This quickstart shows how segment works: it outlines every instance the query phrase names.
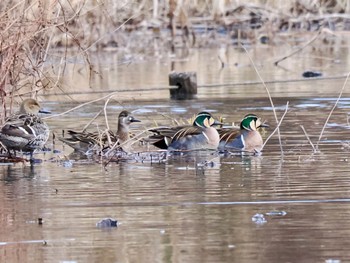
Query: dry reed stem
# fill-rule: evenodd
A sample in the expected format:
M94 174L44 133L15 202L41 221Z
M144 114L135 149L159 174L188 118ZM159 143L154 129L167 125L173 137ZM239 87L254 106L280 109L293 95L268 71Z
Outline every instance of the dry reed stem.
M117 91L110 93L100 98L93 100L80 104L79 105L72 108L64 112L57 114L51 116L43 117L43 119L50 119L52 118L61 116L66 114L83 107L89 105L98 101L103 100L118 93L120 91Z
M147 130L145 130L137 134L132 138L129 139L121 144L119 144L119 140L116 141L112 146L104 155L108 157L112 151L113 151L118 147L123 147L121 146L125 145L136 138L140 137L142 135L147 132L149 131ZM105 168L108 165L116 154L115 152L107 161L104 166Z
M266 144L269 140L275 133L275 132L280 129L279 128L284 118L288 111L289 103L289 101L287 101L285 108L285 110L278 123L276 127L273 132L269 135L262 146L261 151L262 151Z
M270 80L264 80L265 84L274 84L283 83L302 82L315 81L330 80L343 79L347 77L347 73L343 75L333 76L326 76L328 77L323 76L315 78L296 78L290 79ZM250 82L244 81L246 82L241 82L221 83L202 84L198 84L198 87L205 88L218 87L218 86L222 87L229 86L235 86L254 85L261 84L261 81L248 81ZM173 87L171 86L167 86L167 88Z
M101 114L102 110L100 110L89 122L85 125L82 131L82 132L86 132L85 131L97 117Z
M303 125L300 125L300 126L304 133L309 143L313 149L313 152L316 153L317 151L317 150L309 137Z
M248 52L244 45L241 42L241 47L243 48L247 55L258 76L266 91L273 111L276 122L278 124L279 122L274 104L272 99L268 88L264 81L255 65L255 64ZM277 126L278 137L279 141L280 149L283 156L283 150L279 126Z
M350 72L348 72L347 76L343 85L341 89L338 97L327 118L324 124L320 134L317 142L315 147L317 151L319 151L318 146L323 135L325 129L331 116L337 105L342 95L347 83L350 76Z
M279 63L284 60L294 55L302 50L308 46L318 38L322 32L322 29L320 29L315 36L302 46L288 55L284 56L283 58L279 59L276 61L274 63L275 66L278 66Z

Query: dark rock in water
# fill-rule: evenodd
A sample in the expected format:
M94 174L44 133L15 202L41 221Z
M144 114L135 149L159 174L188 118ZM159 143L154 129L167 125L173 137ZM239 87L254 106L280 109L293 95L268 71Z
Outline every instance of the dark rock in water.
M118 221L114 219L110 218L105 218L96 223L96 227L100 228L104 228L117 227L118 225Z
M321 72L311 71L306 71L301 75L305 78L319 77L323 75L322 74Z

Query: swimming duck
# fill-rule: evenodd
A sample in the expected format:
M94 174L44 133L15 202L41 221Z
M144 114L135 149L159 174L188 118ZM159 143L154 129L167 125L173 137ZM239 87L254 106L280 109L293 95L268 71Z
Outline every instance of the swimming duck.
M261 135L258 130L259 128L264 127L268 127L266 124L262 123L261 118L254 114L247 114L243 119L240 124L240 128L219 128L218 131L220 138L219 150L239 151L254 152L259 152L262 150L263 140Z
M163 149L167 149L171 151L180 150L213 149L217 149L220 139L219 135L216 129L211 126L217 125L221 125L221 123L215 120L210 113L206 112L201 112L197 114L192 126L161 127L148 130L154 133L147 140L157 147Z
M34 151L38 149L42 149L49 137L49 128L47 124L38 116L38 113L49 113L49 112L42 110L39 103L34 99L26 99L21 104L19 112L14 114L6 119L0 130L0 140L3 145L7 148L10 158L11 156L10 150L13 150L14 152L21 151L30 153L30 160L33 160L33 155Z
M101 150L108 146L109 142L113 144L117 142L124 149L128 147L124 144L130 139L129 130L130 124L134 122L139 122L141 121L136 119L127 111L122 111L118 117L118 129L116 133L109 131L105 133L101 133L95 132L91 133L83 132L76 132L68 129L68 134L72 137L68 138L63 138L61 137L58 139L65 143L71 147L76 151L86 154L91 154L90 150L98 148L100 150Z

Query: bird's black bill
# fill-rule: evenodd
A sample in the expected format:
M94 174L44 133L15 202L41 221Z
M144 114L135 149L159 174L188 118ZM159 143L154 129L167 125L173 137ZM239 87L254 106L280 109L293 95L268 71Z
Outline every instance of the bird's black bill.
M49 111L43 110L39 110L39 113L47 114L51 114L51 112Z

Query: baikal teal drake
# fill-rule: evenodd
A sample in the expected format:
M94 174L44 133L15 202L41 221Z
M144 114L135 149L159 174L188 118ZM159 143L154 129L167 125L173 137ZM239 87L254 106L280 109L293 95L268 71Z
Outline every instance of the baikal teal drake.
M221 128L217 130L220 135L220 139L219 150L222 151L226 150L231 151L242 151L246 152L257 153L261 152L263 144L263 140L258 128L268 127L268 125L264 124L258 116L254 114L247 114L243 119L240 124L240 128Z
M141 122L132 116L130 112L124 110L119 114L118 119L118 129L116 133L110 131L102 133L95 132L91 133L85 132L76 132L68 129L68 134L72 137L66 138L58 138L63 142L71 147L76 151L88 155L92 154L95 152L100 152L107 147L112 145L116 143L119 145L119 150L129 151L129 147L128 143L130 140L130 124L136 122Z
M213 126L222 124L214 119L210 113L206 112L201 112L197 114L192 126L158 127L160 128L150 129L149 131L155 133L148 137L147 141L159 148L163 149L167 149L170 151L186 151L193 150L212 149L216 150L219 144L220 139L219 135L217 131Z
M42 110L39 103L34 99L26 99L21 104L19 112L7 118L0 131L0 140L2 144L6 147L9 155L11 158L11 149L15 154L17 150L18 151L26 152L30 154L30 160L33 160L33 155L34 151L38 149L42 149L47 140L48 140L50 131L48 126L38 115L38 113L49 113L49 112Z

